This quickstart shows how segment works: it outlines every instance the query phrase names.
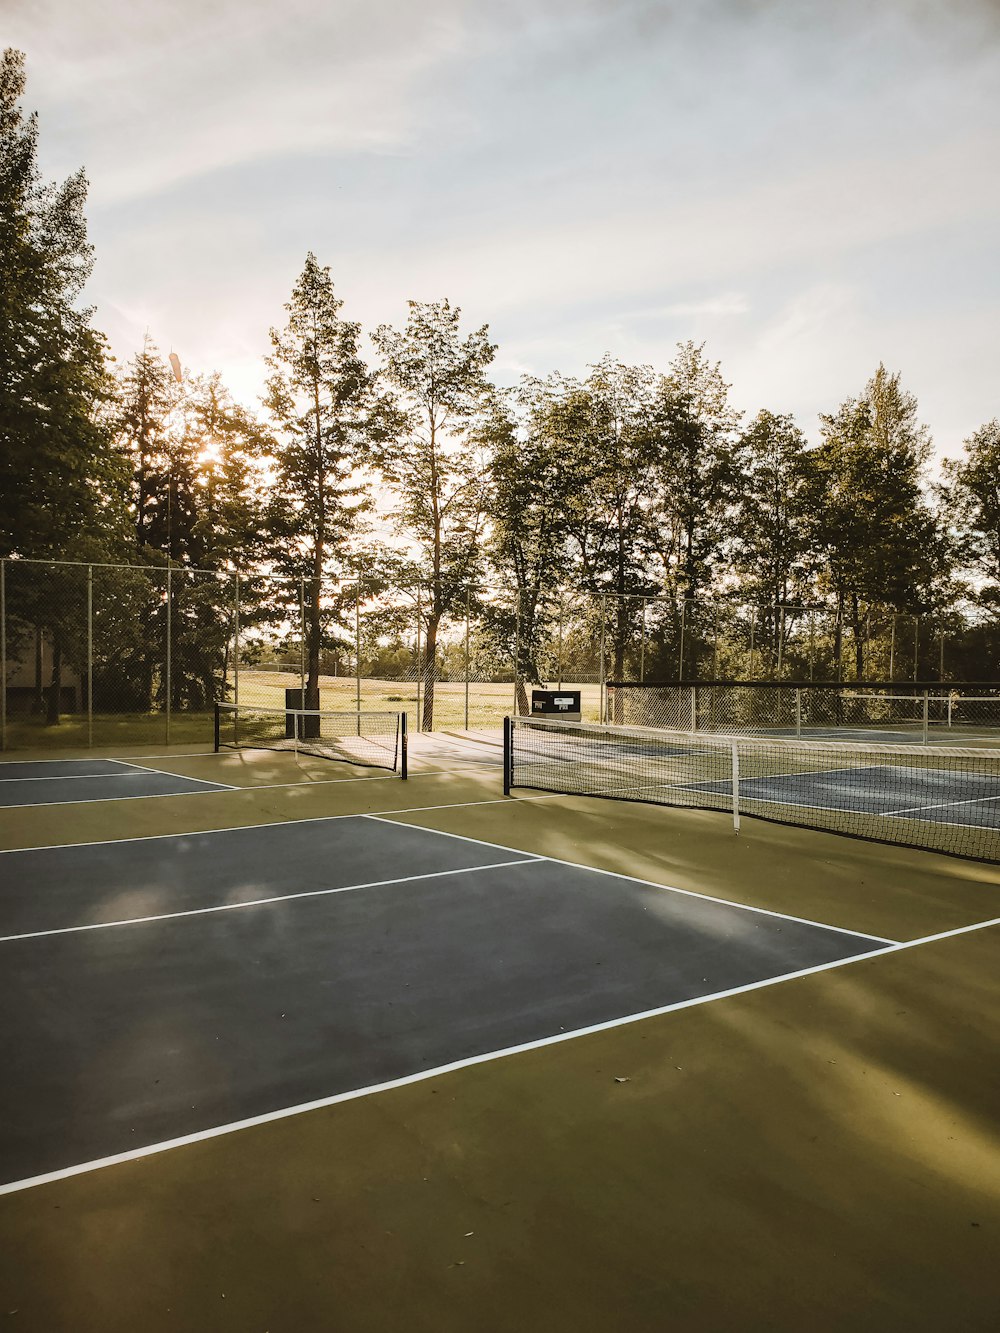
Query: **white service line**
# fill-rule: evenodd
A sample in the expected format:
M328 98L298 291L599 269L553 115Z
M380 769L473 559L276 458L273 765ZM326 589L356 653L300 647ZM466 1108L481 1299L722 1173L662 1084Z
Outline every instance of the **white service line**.
M832 925L827 923L753 906L704 893L683 889L627 874L545 855L538 854L540 858L552 863L645 885L663 891L735 908L760 915L765 915L851 936L855 938L871 940L886 944L894 945L900 942L859 931ZM515 852L521 849L482 840L438 829L431 830L447 837L502 851ZM390 816L368 814L362 817L383 823L393 823Z
M292 825L369 817L389 816L394 814L456 809L470 806L510 802L510 796L463 802L450 802L444 805L331 815L311 816L205 829L187 829L180 831L57 844L32 845L19 848L0 848L0 856L15 855L47 850L61 850L98 846L112 846L120 844L161 839L191 838L266 828L286 828ZM530 797L517 797L518 801L565 799L564 793L546 794ZM237 788L234 790L253 790L248 788Z
M733 988L681 1001L456 1061L378 1084L356 1089L288 1107L54 1171L0 1185L0 1195L10 1194L108 1167L125 1163L345 1102L374 1095L446 1075L467 1068L624 1026L648 1019L747 993L968 933L1000 925L1000 917L991 920L904 942Z
M150 773L157 773L162 776L173 777L186 777L186 776L159 770L150 769L134 765L135 771L131 773L71 774L64 774L52 776L44 775L35 777L7 778L0 777L0 784L38 782L43 781L51 783L101 779L112 781L117 781L124 778L144 776ZM199 779L188 779L198 781L212 781Z
M111 803L127 800L173 799L198 794L214 794L216 790L235 791L244 789L199 779L183 779L192 782L198 782L211 790L205 791L199 789L167 793L141 793L137 795L127 794L68 801L49 801L27 802L15 804L0 804L0 812L12 810L31 809L58 809L63 807L94 803ZM163 774L167 777L181 777L175 774ZM52 781L60 781L63 779L52 779Z
M539 862L545 858L526 853L514 860L426 873L323 889L310 890L175 912L29 932L0 937L0 944L40 938L180 919L316 897L413 882Z

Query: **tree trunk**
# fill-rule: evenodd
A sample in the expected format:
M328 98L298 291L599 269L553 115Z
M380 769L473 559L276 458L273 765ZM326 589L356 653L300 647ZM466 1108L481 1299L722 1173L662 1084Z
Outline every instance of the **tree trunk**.
M59 725L60 719L62 678L62 647L59 633L53 633L52 658L52 672L51 681L48 693L46 725Z
M45 709L45 690L43 678L43 639L41 627L36 624L34 628L34 694L32 712L37 716L41 716Z
M434 695L436 655L436 642L440 621L440 614L432 613L427 619L424 646L424 657L422 671L424 692L422 704L422 730L428 732L433 730Z
M308 710L320 710L320 689L319 684L321 628L320 593L321 585L319 576L315 574L310 583L310 596L306 611L306 633L307 671L303 707ZM302 732L305 739L317 739L320 734L320 719L316 717L302 719Z
M852 614L852 632L854 640L855 654L855 680L864 680L864 665L865 643L862 631L862 623L858 595L853 593L851 606Z

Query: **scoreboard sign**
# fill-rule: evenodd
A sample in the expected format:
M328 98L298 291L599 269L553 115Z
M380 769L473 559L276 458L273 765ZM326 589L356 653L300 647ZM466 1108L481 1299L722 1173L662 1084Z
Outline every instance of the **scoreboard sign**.
M533 689L531 693L531 716L559 718L566 720L581 721L581 692L577 690L547 690Z

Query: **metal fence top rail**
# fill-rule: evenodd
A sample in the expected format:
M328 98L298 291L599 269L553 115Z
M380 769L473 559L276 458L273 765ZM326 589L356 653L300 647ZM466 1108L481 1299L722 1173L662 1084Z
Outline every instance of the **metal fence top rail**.
M881 758L892 757L906 766L926 767L925 760L939 758L951 761L963 758L996 765L1000 775L1000 749L947 746L919 746L865 742L798 739L651 727L634 724L593 723L533 715L515 715L505 719L505 725L513 730L560 732L599 739L651 742L668 751L682 741L703 752L713 749L718 751L773 752L784 754L818 754L840 757L850 754Z
M757 688L766 689L796 689L853 691L862 688L950 691L974 688L1000 689L1000 681L955 681L951 680L915 681L911 679L883 680L768 680L714 679L676 679L657 681L608 680L606 684L609 689L625 688L640 690L717 687L741 689Z

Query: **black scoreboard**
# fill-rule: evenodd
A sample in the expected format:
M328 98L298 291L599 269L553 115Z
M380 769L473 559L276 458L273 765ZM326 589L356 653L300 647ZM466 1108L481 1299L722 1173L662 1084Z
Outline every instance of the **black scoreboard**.
M581 692L577 690L547 690L533 689L531 693L531 716L562 718L566 720L577 721L581 720Z

